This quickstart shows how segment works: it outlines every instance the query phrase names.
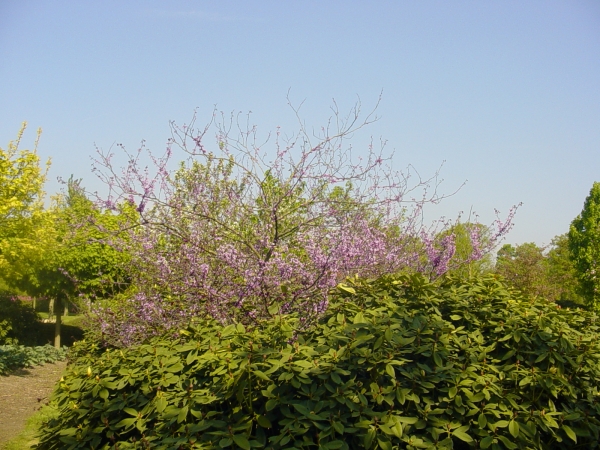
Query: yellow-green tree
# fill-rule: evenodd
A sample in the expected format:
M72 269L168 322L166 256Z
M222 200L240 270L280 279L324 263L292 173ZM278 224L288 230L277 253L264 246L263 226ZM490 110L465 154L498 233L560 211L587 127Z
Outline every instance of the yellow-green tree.
M27 124L24 122L14 141L10 141L6 149L0 148L0 279L4 285L13 288L24 283L31 274L29 269L45 252L45 246L51 240L52 228L48 227L50 218L44 210L44 185L50 161L42 169L37 149L41 128L38 132L33 151L19 148Z
M87 198L77 183L70 180L66 195L56 197L51 208L44 209L44 185L49 161L43 169L36 151L40 130L33 150L20 150L19 146L26 127L24 122L15 141L10 141L6 150L0 149L0 281L10 289L33 296L43 296L53 300L56 317L55 346L60 346L62 302L75 300L80 294L88 298L105 297L127 285L127 279L122 270L122 263L126 257L106 243L107 238L121 227L125 216L101 211Z

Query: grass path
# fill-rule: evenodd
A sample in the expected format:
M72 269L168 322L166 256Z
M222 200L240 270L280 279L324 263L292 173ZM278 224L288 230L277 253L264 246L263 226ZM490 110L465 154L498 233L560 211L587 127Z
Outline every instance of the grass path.
M0 377L0 449L12 450L29 448L34 442L31 430L23 433L29 418L34 415L41 421L43 414L36 414L47 402L55 386L66 367L66 361L54 363L27 369L21 369L11 375Z

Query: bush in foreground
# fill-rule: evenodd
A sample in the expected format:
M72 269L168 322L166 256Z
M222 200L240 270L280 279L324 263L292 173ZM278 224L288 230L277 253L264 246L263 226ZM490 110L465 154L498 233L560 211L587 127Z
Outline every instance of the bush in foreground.
M600 347L596 314L559 308L550 303L520 297L492 276L464 281L452 278L433 284L417 275L380 278L374 281L355 279L339 286L326 313L313 328L296 336L299 318L287 315L251 330L241 325L221 326L213 321L204 321L188 329L178 341L157 339L147 345L98 353L93 345L79 344L79 356L57 388L53 400L61 414L44 426L38 449L113 448L202 448L335 449L452 448L529 449L598 448L600 424Z

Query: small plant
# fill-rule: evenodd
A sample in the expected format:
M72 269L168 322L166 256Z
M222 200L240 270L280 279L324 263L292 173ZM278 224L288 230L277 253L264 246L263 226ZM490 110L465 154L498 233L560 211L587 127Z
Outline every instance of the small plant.
M65 360L67 356L67 346L59 349L49 345L33 347L28 347L20 345L0 345L0 375L5 375L19 368L27 368L48 363Z
M53 403L61 413L42 427L39 449L127 448L180 449L260 448L273 449L368 449L419 448L544 449L597 448L600 436L600 344L596 314L562 309L546 301L524 298L493 276L463 280L451 277L431 284L421 275L384 276L376 280L349 279L335 291L329 308L313 327L298 334L301 322L297 315L278 316L250 329L240 323L224 326L211 319L199 321L175 340L158 338L147 344L120 350L99 350L96 345L83 342L76 346L76 358L54 393Z

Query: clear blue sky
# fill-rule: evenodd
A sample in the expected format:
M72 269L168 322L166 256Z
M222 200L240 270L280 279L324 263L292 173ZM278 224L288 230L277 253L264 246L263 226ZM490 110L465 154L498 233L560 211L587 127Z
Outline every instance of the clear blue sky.
M40 154L53 160L48 192L60 189L55 177L75 174L89 189L99 188L89 166L95 144L107 150L115 141L135 150L143 138L152 150L160 152L170 134L168 121L187 122L196 107L201 121L210 117L215 103L220 110L253 111L253 121L264 133L278 125L293 132L294 122L286 100L287 90L295 103L305 102L301 113L309 125L319 126L327 119L332 97L346 110L359 96L366 107L374 104L382 89L381 120L356 137L355 148L364 147L370 135L386 139L399 169L411 163L424 175L432 174L445 159L442 190L450 193L465 180L469 181L456 195L430 210L432 215L456 216L457 211L475 209L488 224L496 207L504 213L514 204L523 202L508 242L546 244L556 235L567 231L570 222L580 211L593 182L600 181L600 4L597 0L541 1L209 1L54 1L0 0L0 146L5 147L26 119L31 127L23 142L31 145L36 127L43 127Z

